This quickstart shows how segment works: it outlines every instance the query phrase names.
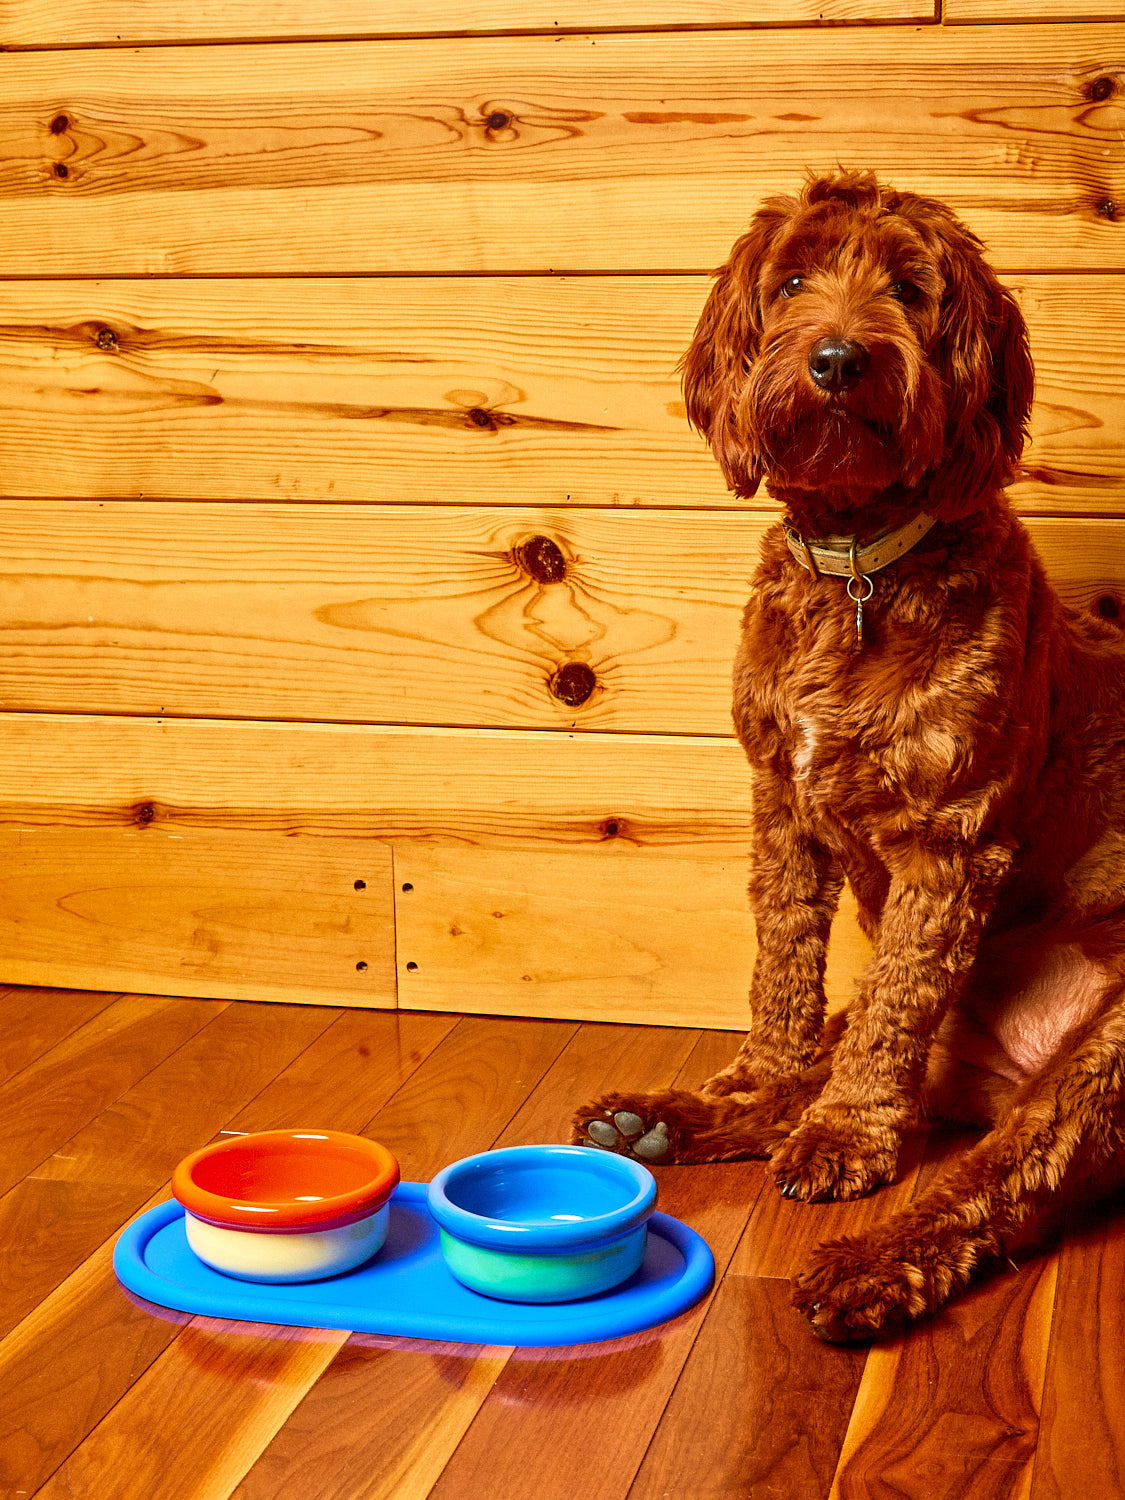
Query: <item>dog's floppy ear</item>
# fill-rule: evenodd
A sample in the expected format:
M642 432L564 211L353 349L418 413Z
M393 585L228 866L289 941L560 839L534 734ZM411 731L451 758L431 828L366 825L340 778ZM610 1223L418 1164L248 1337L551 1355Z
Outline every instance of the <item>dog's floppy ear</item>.
M1026 438L1034 394L1034 367L1030 350L1027 327L1016 299L992 277L1000 294L992 306L992 329L990 341L993 357L993 383L988 406L998 425L1005 462L1005 481L1010 482L1016 475Z
M948 463L942 465L943 477L968 500L1010 482L1015 476L1024 445L1034 390L1034 375L1026 327L1018 305L983 258L980 241L940 205L926 203L925 219L930 230L936 234L945 283L941 309L941 327L935 357L946 383L949 417L947 440Z
M720 269L681 366L688 420L707 438L732 492L745 499L753 496L761 479L762 461L755 435L739 417L739 399L762 332L759 273L780 226L797 206L790 200L774 199L763 206L744 235L735 244L727 263Z

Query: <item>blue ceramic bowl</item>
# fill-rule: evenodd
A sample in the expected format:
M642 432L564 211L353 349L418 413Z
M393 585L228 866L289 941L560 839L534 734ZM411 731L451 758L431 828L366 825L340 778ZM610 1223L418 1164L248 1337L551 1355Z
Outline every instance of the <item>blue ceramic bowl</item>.
M428 1206L439 1227L442 1252L451 1274L472 1290L502 1300L536 1303L558 1302L595 1296L625 1281L641 1266L647 1238L647 1222L655 1207L656 1182L646 1167L628 1158L575 1146L534 1145L495 1150L458 1161L437 1174L428 1188Z

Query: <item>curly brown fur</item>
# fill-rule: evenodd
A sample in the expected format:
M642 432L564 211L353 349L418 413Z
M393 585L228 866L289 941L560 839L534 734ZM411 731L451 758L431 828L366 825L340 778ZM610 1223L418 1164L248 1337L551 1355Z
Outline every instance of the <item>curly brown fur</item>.
M734 723L751 765L755 848L750 893L758 931L749 1035L732 1064L695 1093L614 1094L577 1111L573 1138L657 1161L693 1162L768 1155L779 1189L800 1200L853 1198L893 1179L904 1133L925 1114L981 1125L981 1140L909 1208L863 1236L822 1245L796 1280L795 1301L826 1339L872 1338L934 1312L1067 1194L1125 1163L1125 638L1113 626L1063 607L1003 492L1018 470L1034 386L1026 332L1018 307L984 260L979 241L939 202L882 187L867 173L812 179L800 197L768 200L719 273L683 365L687 407L737 495L751 497L763 476L791 526L809 541L855 536L862 545L925 511L937 524L906 555L871 575L861 649L843 578L813 575L793 557L781 524L766 533L734 670ZM825 1027L824 966L830 925L844 879L851 885L875 951L846 1015Z

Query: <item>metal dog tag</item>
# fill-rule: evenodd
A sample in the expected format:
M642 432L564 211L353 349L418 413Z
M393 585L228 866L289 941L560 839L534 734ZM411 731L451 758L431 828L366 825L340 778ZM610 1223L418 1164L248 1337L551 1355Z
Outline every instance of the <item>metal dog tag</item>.
M847 581L846 590L849 598L856 606L856 639L853 651L858 654L863 648L863 625L864 605L871 597L874 591L874 583L870 577L860 572L855 559L857 543L853 542L849 559L851 574ZM856 587L859 592L853 592Z

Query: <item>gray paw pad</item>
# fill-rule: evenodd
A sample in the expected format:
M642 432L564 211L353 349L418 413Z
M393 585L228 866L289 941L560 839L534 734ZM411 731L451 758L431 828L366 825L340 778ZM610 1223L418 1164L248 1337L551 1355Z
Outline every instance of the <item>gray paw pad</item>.
M643 1135L645 1131L645 1124L641 1117L631 1112L622 1110L616 1113L613 1118L617 1129L625 1139L631 1141Z
M596 1145L611 1149L616 1147L619 1143L618 1132L610 1122L596 1119L588 1123L587 1134Z
M638 1140L631 1142L631 1149L635 1155L647 1161L658 1162L668 1155L671 1148L668 1140L666 1123L661 1121Z

